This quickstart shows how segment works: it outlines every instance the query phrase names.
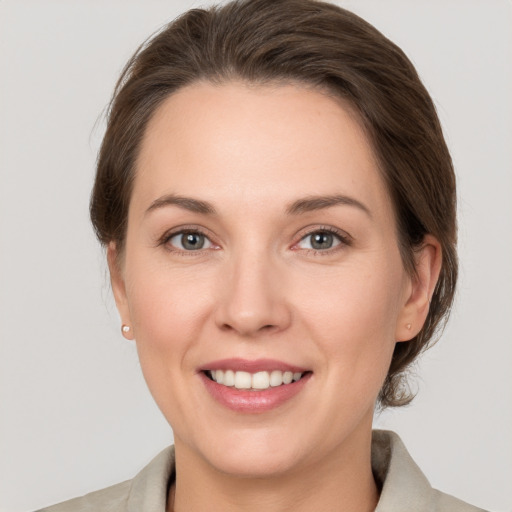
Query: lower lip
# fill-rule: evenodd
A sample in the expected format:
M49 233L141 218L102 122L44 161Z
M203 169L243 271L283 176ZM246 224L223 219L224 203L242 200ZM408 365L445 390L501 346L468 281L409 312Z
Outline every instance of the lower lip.
M217 383L206 376L203 372L198 373L212 397L220 404L234 411L244 413L263 413L275 409L290 400L302 390L312 374L308 373L299 380L291 383L269 388L265 390L252 391L248 390L241 390L234 387L228 387Z

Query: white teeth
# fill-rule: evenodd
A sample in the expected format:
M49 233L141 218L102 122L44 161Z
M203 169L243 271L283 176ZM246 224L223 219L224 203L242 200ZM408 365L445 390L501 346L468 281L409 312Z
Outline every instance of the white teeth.
M252 379L252 388L257 389L266 389L268 388L270 384L270 380L269 373L265 371L264 371L253 374Z
M231 370L226 370L224 374L224 378L223 383L225 386L234 386L235 384L235 373Z
M270 386L275 387L282 385L283 381L283 373L280 371L276 370L271 372L270 377Z
M270 387L276 387L298 381L304 374L300 372L282 371L276 370L271 372L261 371L253 374L244 371L222 370L210 370L210 377L219 384L240 389L266 390Z
M251 375L250 373L241 371L237 371L235 374L235 379L234 386L238 389L250 389L251 387L252 382Z
M293 378L293 372L288 371L283 373L283 383L285 384L289 384L292 382Z

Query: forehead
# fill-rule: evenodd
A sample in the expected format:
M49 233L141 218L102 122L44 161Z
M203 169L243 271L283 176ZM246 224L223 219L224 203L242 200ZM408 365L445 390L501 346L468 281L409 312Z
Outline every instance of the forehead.
M389 209L389 201L372 148L357 117L352 109L323 92L297 85L254 86L243 83L230 83L219 85L197 83L180 90L166 99L150 120L142 142L137 165L133 200L144 206L163 194L199 195L203 199L228 206L236 202L247 207L261 203L268 207L290 201L298 196L321 194L349 194L372 204L373 209Z

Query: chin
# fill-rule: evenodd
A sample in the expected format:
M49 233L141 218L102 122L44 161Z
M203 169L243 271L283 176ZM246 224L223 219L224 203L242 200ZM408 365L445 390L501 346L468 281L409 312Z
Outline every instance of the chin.
M267 431L259 433L243 431L224 436L218 436L205 446L195 446L200 449L202 458L219 472L243 478L257 478L276 477L291 471L299 465L301 460L301 444L298 440L290 439L289 433L283 439L283 435L274 435Z
M254 453L247 451L242 455L233 452L217 458L210 462L218 471L235 477L246 478L257 478L259 479L279 477L288 473L297 467L299 461L285 453L280 452L267 453L269 452L256 449Z

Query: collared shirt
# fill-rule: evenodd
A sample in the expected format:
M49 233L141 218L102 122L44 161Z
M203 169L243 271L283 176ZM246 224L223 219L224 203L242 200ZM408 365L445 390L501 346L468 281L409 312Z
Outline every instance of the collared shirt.
M374 512L485 512L484 510L465 503L453 497L432 488L427 479L412 459L399 437L393 432L381 430L374 430L372 442L372 470L381 487L380 499ZM169 483L175 480L174 447L170 446L158 455L131 480L40 510L41 512L165 512Z

